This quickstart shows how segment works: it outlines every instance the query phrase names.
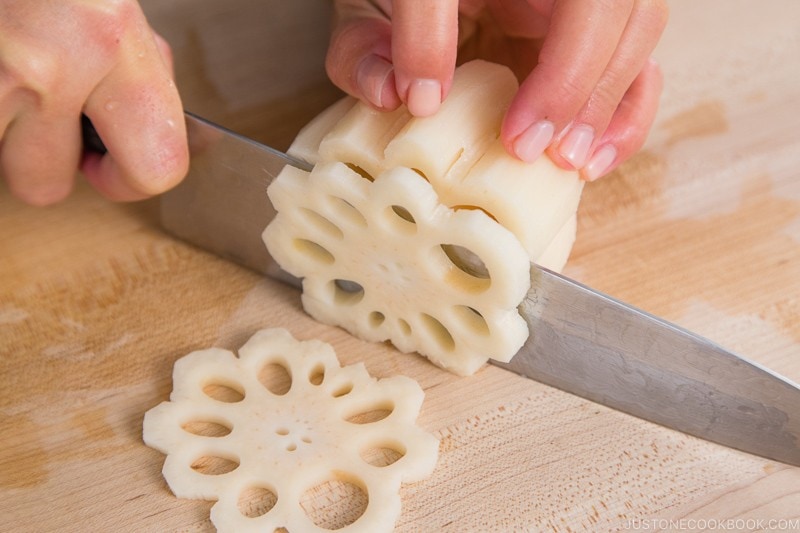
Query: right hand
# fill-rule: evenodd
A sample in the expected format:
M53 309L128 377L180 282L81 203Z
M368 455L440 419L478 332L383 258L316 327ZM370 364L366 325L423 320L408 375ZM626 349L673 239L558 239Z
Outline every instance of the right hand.
M121 201L142 199L169 189L182 179L188 170L188 148L181 102L172 77L172 60L169 46L150 27L136 0L62 0L51 2L36 0L0 0L0 169L12 193L23 201L35 205L48 205L64 199L72 188L76 169L80 168L90 183L106 197ZM89 117L108 150L107 154L82 153L81 113Z

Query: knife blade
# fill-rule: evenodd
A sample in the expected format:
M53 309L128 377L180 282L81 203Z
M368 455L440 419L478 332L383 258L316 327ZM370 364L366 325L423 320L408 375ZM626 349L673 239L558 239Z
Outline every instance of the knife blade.
M531 272L531 288L519 309L532 335L510 363L491 362L503 368L601 404L682 432L757 455L800 467L800 389L797 384L700 336L549 270L533 265Z
M531 265L531 290L519 308L532 332L527 342L510 363L491 362L502 368L652 422L743 451L800 467L800 387L792 381L686 330L544 268ZM193 115L186 114L192 164L187 178L177 187L161 196L160 210L162 227L174 236L299 288L300 281L282 270L268 254L260 235L275 214L265 189L286 164L309 170L308 164Z
M187 112L186 121L190 155L190 170L181 184L160 197L160 222L167 231L180 238L225 258L300 288L300 281L281 269L268 253L261 238L263 230L276 214L266 194L266 188L287 164L310 171L311 165Z

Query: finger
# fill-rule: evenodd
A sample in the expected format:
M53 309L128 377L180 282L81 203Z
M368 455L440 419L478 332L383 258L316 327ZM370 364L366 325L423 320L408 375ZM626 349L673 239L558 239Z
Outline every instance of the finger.
M539 63L523 82L507 113L502 127L501 136L508 151L525 161L534 161L558 134L567 126L587 101L613 55L631 12L633 0L598 0L590 2L565 1L556 3L553 9L550 28L539 55Z
M8 127L2 142L2 154L0 158L4 175L12 194L30 204L40 206L50 205L66 198L71 191L80 154L81 143L78 117L80 111L76 111L74 117L62 114L58 116L50 117L40 114L29 113L18 116Z
M92 156L84 158L81 167L88 180L103 193L115 200L133 200L163 192L178 183L188 171L188 149L181 101L167 65L162 59L152 35L147 41L144 53L134 50L96 87L87 100L84 112L91 120L109 152L101 157Z
M644 67L657 43L666 23L667 17L666 6L662 0L641 0L636 2L633 11L614 54L588 100L572 121L572 123L554 144L548 152L555 163L566 169L581 168L585 165L597 146L597 141L602 135L623 96Z
M391 24L387 15L371 4L365 5L356 1L341 1L336 3L336 13L332 35L326 58L326 72L333 83L348 94L367 102L377 109L384 110L392 110L397 108L401 102L396 90L394 68L391 62Z
M393 4L392 23L392 60L395 68L397 91L411 113L416 116L429 116L436 112L451 86L455 67L458 42L458 0L441 0L433 1L411 0L395 0Z
M593 181L610 172L636 152L643 146L655 118L659 99L663 85L663 76L659 67L654 60L649 60L623 97L603 135L597 145L597 149L581 172L582 177L588 181Z
M164 62L168 69L172 78L175 79L174 62L174 56L171 47L167 41L157 33L153 34L157 48L163 62Z

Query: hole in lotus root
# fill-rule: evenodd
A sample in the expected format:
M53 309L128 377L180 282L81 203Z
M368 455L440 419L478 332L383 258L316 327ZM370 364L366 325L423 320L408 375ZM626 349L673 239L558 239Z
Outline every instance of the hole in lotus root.
M197 472L204 475L221 475L229 473L237 469L240 463L237 458L208 455L200 457L191 464L191 468Z
M309 489L301 497L300 504L310 520L318 527L331 530L341 529L354 523L364 514L369 502L366 487L362 481L352 475L342 472L333 472L332 478Z
M368 464L378 467L384 467L393 464L405 456L405 448L398 442L380 442L369 445L360 451L360 457Z
M364 290L362 286L356 282L350 280L336 279L332 283L334 294L334 300L337 304L344 305L352 305L356 304L362 300L364 296Z
M310 384L317 386L321 385L324 380L325 376L325 368L322 363L318 363L310 371L308 379Z
M291 389L292 383L292 377L288 368L281 363L277 362L269 362L262 367L259 372L257 377L264 387L272 393L279 396L285 395Z
M237 504L238 509L243 516L250 518L257 518L266 514L277 504L277 496L274 490L266 487L258 487L251 487L244 490L240 493Z
M374 311L369 314L369 325L374 328L380 327L384 322L386 318L384 314L378 311Z
M370 174L364 169L360 166L353 163L344 163L348 168L355 172L361 177L371 182L374 182L374 177Z
M390 228L395 231L410 235L416 233L417 229L416 221L410 211L404 207L399 205L392 205L386 209L386 218Z
M441 247L445 254L452 264L465 273L473 277L484 279L489 279L490 277L487 267L480 257L469 249L459 245L447 244L442 244Z
M185 431L191 434L204 437L210 437L214 438L223 437L231 433L232 428L229 424L207 420L193 420L181 425L181 428Z
M214 382L212 381L204 386L202 390L207 396L215 400L226 403L237 403L242 401L245 398L244 389L241 385L230 382Z
M458 320L460 320L466 327L470 331L481 336L488 336L490 332L488 324L483 316L478 311L471 307L459 305L454 307L454 312Z
M307 257L319 263L330 265L334 263L335 259L333 255L326 249L322 246L312 241L306 239L296 238L294 242L295 249Z
M327 218L312 210L305 208L300 208L298 212L302 214L305 219L317 230L327 235L341 240L344 236L343 231L335 224Z
M416 229L417 222L414 218L410 211L401 205L394 205L390 207L392 215L393 214L403 222L403 227L412 229Z
M417 224L412 214L405 208L399 205L394 205L390 207L392 211L396 216L405 221L412 224Z
M421 313L420 318L424 328L430 336L443 350L450 351L455 350L455 342L449 330L438 320L432 316L425 313Z
M344 418L348 422L356 424L368 424L380 421L390 416L394 409L394 404L390 401L384 401L364 406L360 408L356 406L355 412L346 414Z
M405 336L411 335L412 331L412 329L410 325L406 320L402 319L398 319L398 324L400 328L402 334L407 335Z
M336 221L343 221L355 226L366 227L367 223L366 219L362 213L349 202L341 198L334 196L329 196L328 199L331 209L337 216Z
M488 268L478 255L463 246L450 244L441 244L439 248L444 254L445 278L446 282L465 292L476 293L488 290L491 284Z
M331 395L335 398L342 397L350 393L353 389L353 383L347 382L340 385L332 391Z

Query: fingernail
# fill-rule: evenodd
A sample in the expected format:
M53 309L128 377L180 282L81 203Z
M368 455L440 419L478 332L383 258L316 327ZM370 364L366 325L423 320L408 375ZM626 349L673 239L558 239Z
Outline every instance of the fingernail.
M613 145L607 144L597 150L583 169L584 176L587 181L594 181L606 174L613 163L616 159L617 155L617 150Z
M592 143L594 139L594 130L591 126L585 125L579 125L570 129L570 130L560 144L559 153L566 160L576 169L582 168L586 163Z
M439 81L432 79L417 79L410 83L407 95L407 106L409 111L413 116L420 117L425 117L435 114L439 109L441 102L441 85Z
M364 97L373 105L378 108L384 107L382 97L385 85L393 70L392 64L384 59L376 55L370 55L363 60L360 65L357 72L357 82L359 89Z
M554 126L552 122L544 120L535 123L517 137L513 144L513 148L515 153L518 158L526 162L532 162L539 158L552 140L554 135Z

